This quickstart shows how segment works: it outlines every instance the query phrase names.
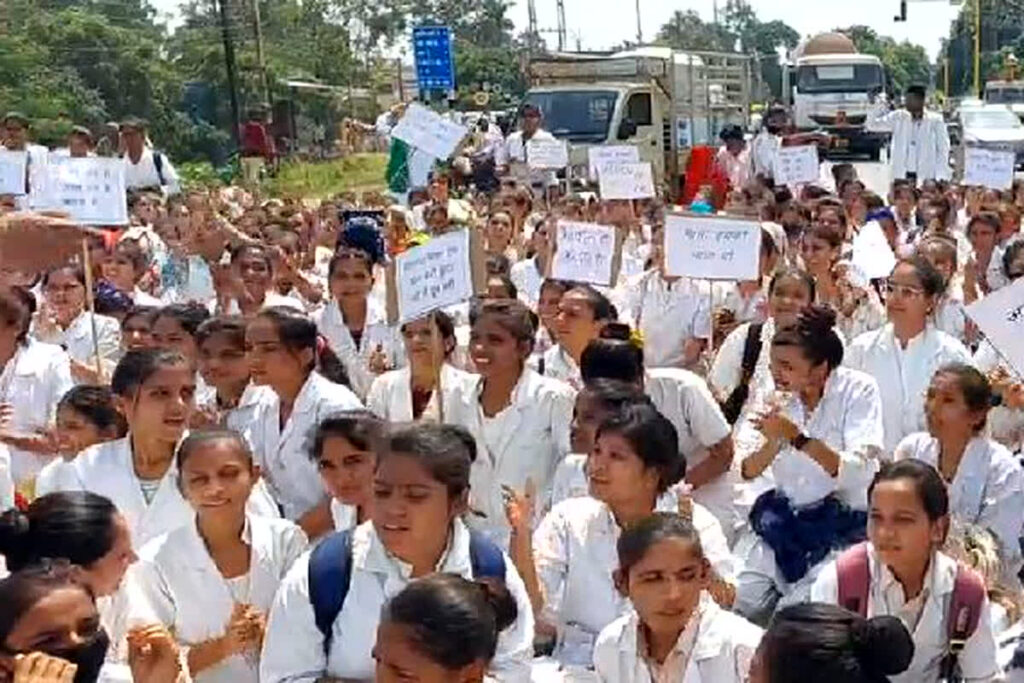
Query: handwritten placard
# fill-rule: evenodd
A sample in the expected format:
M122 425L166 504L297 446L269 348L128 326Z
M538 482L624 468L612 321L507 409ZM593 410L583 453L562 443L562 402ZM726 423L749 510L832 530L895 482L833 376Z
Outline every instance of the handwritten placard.
M819 179L819 165L818 150L815 145L802 145L804 146L781 147L777 150L774 165L774 181L776 185L786 185L815 182Z
M45 174L45 208L63 211L80 223L92 225L123 225L128 223L128 217L124 160L98 157L75 158L50 155Z
M613 284L615 258L616 254L616 229L612 226L578 222L559 221L557 225L556 251L553 259L551 276L556 279L590 283L606 286Z
M638 147L631 145L610 145L608 146L593 146L588 149L589 175L592 180L598 180L600 169L604 165L626 163L639 163Z
M392 131L392 136L405 142L411 146L424 151L439 159L447 159L452 155L459 144L468 133L466 128L448 120L422 105L413 103L409 105L403 117Z
M754 280L758 278L761 237L761 226L758 222L714 218L674 215L669 215L666 219L664 252L667 275L711 279L736 280Z
M432 311L468 300L473 295L473 282L470 258L469 232L464 230L435 237L425 244L411 249L397 257L395 278L397 293L398 319L402 323L417 319Z
M0 150L0 194L7 195L23 195L26 191L26 181L27 153L23 151Z
M558 169L568 167L568 149L565 140L533 139L526 144L526 154L528 166L532 168L549 169Z
M600 193L603 199L641 199L655 196L652 168L650 163L640 162L638 163L621 163L607 164L601 167L599 178Z
M965 185L980 186L1000 190L1008 189L1013 185L1015 157L1014 152L1007 150L985 149L973 147L965 147L964 154L965 172L963 181Z
M876 221L869 221L861 229L854 238L852 244L852 262L869 280L887 277L892 271L896 264L897 260L880 224Z
M1020 377L1024 377L1024 345L1020 341L1024 336L1024 278L1020 278L1009 285L993 292L967 307L964 311L976 324L987 339L1011 366Z

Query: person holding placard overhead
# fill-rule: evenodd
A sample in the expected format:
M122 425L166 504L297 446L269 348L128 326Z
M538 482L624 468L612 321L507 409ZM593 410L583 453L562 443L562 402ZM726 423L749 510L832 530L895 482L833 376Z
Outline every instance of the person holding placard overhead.
M949 163L950 143L946 125L941 114L925 110L926 88L922 85L912 85L906 89L904 109L886 111L883 102L869 113L866 125L867 130L892 133L891 156L892 178L903 178L920 183L925 180L951 180L952 174ZM877 93L870 93L870 102L875 103Z

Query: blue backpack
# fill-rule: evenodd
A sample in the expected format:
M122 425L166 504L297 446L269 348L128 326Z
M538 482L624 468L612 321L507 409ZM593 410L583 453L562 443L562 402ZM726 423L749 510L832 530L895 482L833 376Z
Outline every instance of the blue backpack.
M311 552L308 569L309 594L315 617L315 623L323 636L325 654L329 652L333 625L344 604L351 581L352 547L352 529L332 533L322 540ZM500 548L480 532L470 530L470 556L473 579L499 579L504 582L506 571L505 558Z

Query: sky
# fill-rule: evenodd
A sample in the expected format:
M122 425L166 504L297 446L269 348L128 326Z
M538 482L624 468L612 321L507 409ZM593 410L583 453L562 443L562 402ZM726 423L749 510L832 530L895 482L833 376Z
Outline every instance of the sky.
M952 4L953 0L909 0L907 23L894 23L893 18L899 11L899 0L748 0L761 21L783 20L802 35L810 35L851 24L866 24L882 35L890 35L898 40L909 39L924 46L933 60L939 51L941 38L948 34L950 24L960 9ZM636 37L636 0L564 0L570 47L575 47L578 37L583 50L606 49ZM707 21L712 20L714 0L639 0L644 40L652 40L660 27L677 10L695 10ZM556 0L536 0L539 28L556 28ZM527 0L517 0L509 13L518 31L528 28ZM180 0L150 0L153 5L174 24ZM545 37L551 47L556 45L556 35L548 33ZM726 0L719 0L719 5L724 7Z

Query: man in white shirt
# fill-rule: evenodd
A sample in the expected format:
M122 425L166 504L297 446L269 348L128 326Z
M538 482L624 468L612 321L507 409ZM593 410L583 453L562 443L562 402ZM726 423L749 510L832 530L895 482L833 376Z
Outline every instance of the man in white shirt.
M504 146L497 146L495 157L499 175L508 174L527 183L533 188L539 188L542 192L554 175L549 171L528 168L527 145L531 140L555 140L554 136L542 128L543 115L539 107L533 104L524 104L521 110L521 128L508 136Z
M26 189L33 187L40 188L45 184L44 173L49 152L45 146L34 144L29 141L30 122L26 116L19 112L8 112L0 122L0 140L4 149L17 152L22 151L27 152L27 170ZM29 196L25 194L16 198L16 204L18 208L25 209L29 208Z
M179 178L169 159L163 154L154 150L146 144L146 127L144 122L138 119L130 119L123 122L120 126L121 143L125 151L123 156L126 170L125 178L127 190L152 189L159 188L164 195L172 195L180 192Z
M786 128L788 117L786 109L776 104L768 110L764 118L762 128L753 141L750 155L753 175L765 178L773 178L775 159L782 142L782 136Z
M948 131L940 113L925 111L925 87L917 85L908 87L905 96L905 108L889 112L882 105L869 114L866 125L870 131L892 132L891 159L893 178L903 178L915 181L918 185L925 180L950 180L952 175L949 161L950 145ZM876 100L873 92L870 101Z

